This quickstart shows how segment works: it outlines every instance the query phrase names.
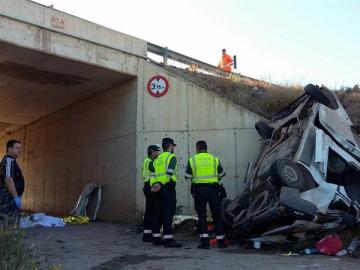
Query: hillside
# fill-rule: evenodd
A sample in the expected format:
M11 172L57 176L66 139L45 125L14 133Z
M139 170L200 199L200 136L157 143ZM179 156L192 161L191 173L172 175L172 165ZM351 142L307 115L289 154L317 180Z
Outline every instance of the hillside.
M304 93L302 88L296 87L273 86L268 88L257 86L247 81L236 82L223 78L190 71L174 67L165 67L170 71L210 91L212 91L225 98L264 117L269 118L275 113L284 107L292 101ZM336 91L336 94L349 115L354 124L360 124L360 90L344 90L342 91Z
M340 101L349 115L354 125L360 125L360 90L355 88L352 90L347 90L337 91L336 93Z

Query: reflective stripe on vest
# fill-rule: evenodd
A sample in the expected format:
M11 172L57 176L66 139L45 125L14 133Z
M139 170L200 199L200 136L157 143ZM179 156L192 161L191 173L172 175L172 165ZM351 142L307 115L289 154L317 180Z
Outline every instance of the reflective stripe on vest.
M168 167L170 163L172 157L174 157L174 154L167 152L163 152L163 153L159 155L157 159L154 160L153 164L155 172L154 176L150 178L150 185L152 186L154 183L159 182L163 184L170 182L170 180L176 182L177 165L174 171L172 176L171 177L166 173L170 171L172 172L173 170L168 169Z
M150 177L151 173L149 169L149 165L152 160L148 157L144 160L143 164L142 175L144 179L144 182L148 182L150 179Z
M189 160L192 171L193 178L192 179L192 183L196 184L203 183L218 183L218 177L219 177L217 172L219 163L218 159L212 155L207 153L199 153L192 157Z

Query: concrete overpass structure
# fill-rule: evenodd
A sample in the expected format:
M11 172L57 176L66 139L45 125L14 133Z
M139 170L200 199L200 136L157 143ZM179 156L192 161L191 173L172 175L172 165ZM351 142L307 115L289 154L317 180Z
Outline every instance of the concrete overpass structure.
M71 210L86 183L93 182L104 184L104 195L98 218L114 221L132 221L141 213L143 206L141 168L148 144L160 143L163 136L173 137L178 144L177 151L179 162L178 205L182 206L183 213L193 212L192 200L189 191L189 184L183 177L188 156L194 153L195 142L200 139L207 139L211 151L221 159L227 173L225 184L231 197L240 192L247 162L253 159L259 146L254 123L261 117L177 76L147 60L147 42L115 31L51 8L27 0L0 0L0 146L12 137L23 141L23 154L19 161L23 169L26 182L24 208L32 211L65 214ZM169 83L168 93L162 97L152 97L146 87L150 79L158 75L163 76Z

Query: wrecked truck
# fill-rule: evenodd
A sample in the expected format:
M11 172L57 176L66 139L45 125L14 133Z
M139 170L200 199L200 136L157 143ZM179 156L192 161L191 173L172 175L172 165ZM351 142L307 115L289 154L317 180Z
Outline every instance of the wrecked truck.
M261 149L256 159L246 172L244 191L232 200L226 198L222 203L222 210L223 220L228 227L239 236L260 236L264 239L275 239L286 242L289 236L303 237L306 232L325 230L334 230L360 222L360 138L346 112L334 94L325 87L308 84L304 89L304 94L273 116L269 123L262 121L257 122L255 127L262 139Z

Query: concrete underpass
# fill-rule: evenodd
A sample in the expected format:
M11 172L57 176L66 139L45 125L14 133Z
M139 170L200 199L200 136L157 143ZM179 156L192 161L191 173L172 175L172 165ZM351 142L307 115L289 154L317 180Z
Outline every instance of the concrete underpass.
M103 198L99 214L99 219L114 221L133 221L140 215L143 208L141 169L148 144L160 143L164 136L173 137L178 146L176 153L179 159L179 182L177 186L178 205L184 214L194 213L193 204L189 191L190 183L184 179L187 158L195 152L195 142L200 139L208 140L210 150L220 158L227 173L225 182L230 198L240 192L247 163L256 156L259 141L253 124L261 117L232 103L164 69L159 65L148 61L146 42L47 7L26 0L0 1L2 9L0 16L0 144L2 155L6 141L13 137L23 142L23 153L19 161L24 173L26 184L23 206L26 210L56 214L69 214L86 183L102 183L104 190ZM158 98L151 96L147 90L149 79L157 75L165 77L169 83L169 91L165 96Z
M120 177L124 175L120 169L135 163L134 155L128 154L126 159L122 158L122 153L135 153L135 126L136 104L135 93L136 77L126 74L84 63L74 61L47 54L2 43L0 48L3 53L0 68L1 91L0 96L2 103L0 110L1 122L4 127L1 131L3 135L16 129L14 136L23 142L22 166L26 177L26 192L23 200L27 209L43 212L64 214L69 212L87 182L99 182L103 179L112 179L103 188L112 190L103 202L104 208L116 204L116 200L123 190L130 188L124 181L125 186L119 185ZM125 208L117 208L102 216L108 219L123 215L120 210ZM122 194L124 207L134 209L134 203L124 194Z

